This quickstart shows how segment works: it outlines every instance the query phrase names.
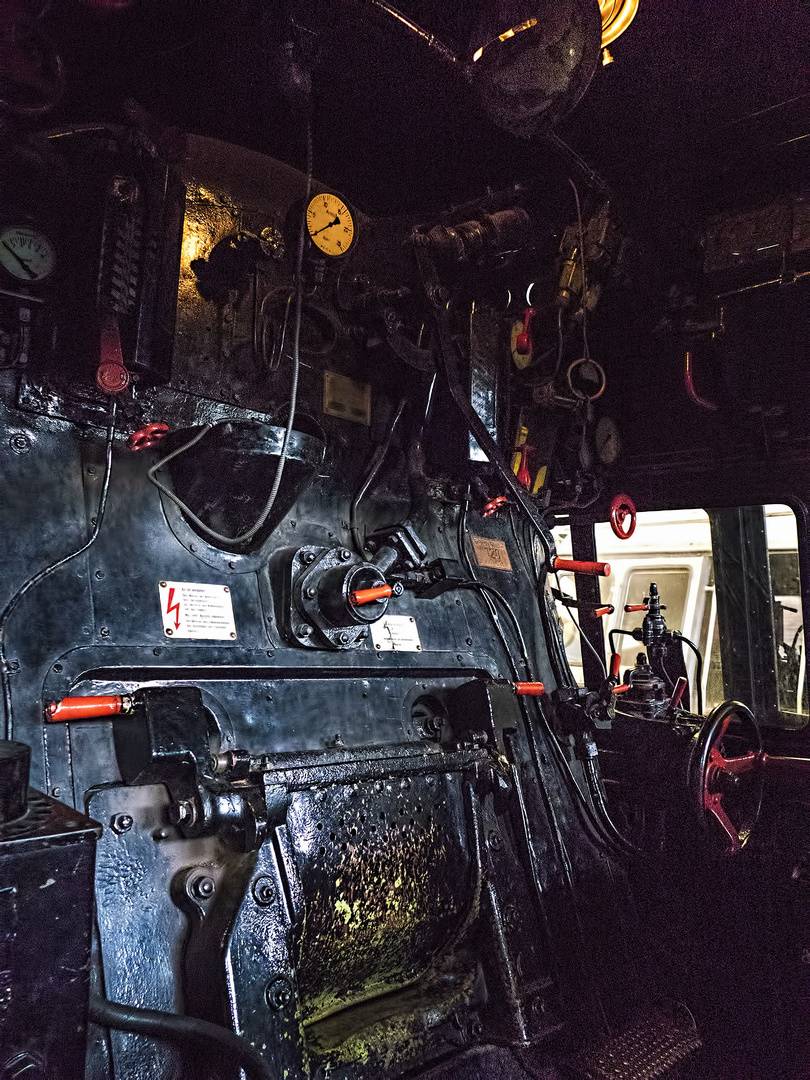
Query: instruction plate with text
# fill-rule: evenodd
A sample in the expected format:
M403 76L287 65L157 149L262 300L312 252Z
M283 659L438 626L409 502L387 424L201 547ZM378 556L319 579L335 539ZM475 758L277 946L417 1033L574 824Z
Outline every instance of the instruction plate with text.
M237 637L229 586L173 581L159 581L159 592L164 633L168 637L187 639L233 640Z
M372 641L375 649L379 651L422 651L417 625L414 617L386 615L371 625Z

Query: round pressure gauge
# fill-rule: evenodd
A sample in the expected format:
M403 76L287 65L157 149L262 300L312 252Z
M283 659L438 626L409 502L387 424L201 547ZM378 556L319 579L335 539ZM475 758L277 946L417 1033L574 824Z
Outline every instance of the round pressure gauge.
M614 420L607 416L602 416L597 423L594 435L594 439L597 455L602 464L606 466L614 465L621 451L621 440L618 428Z
M56 262L55 250L49 239L40 231L28 226L7 226L0 230L0 263L7 272L17 279L27 282L37 282L46 278L53 272Z
M333 257L339 257L345 255L353 244L356 233L355 221L350 210L338 196L327 191L313 197L309 202L306 213L306 223L309 236L314 245L324 254Z

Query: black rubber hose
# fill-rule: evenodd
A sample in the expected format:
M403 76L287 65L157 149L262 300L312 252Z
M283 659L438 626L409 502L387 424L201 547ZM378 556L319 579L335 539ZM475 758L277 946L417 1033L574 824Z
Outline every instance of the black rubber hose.
M687 645L694 652L696 659L695 688L695 693L697 704L697 713L702 716L703 712L702 686L703 668L703 660L701 652L695 644L677 631L672 634L675 639Z
M190 1045L199 1048L215 1048L228 1054L232 1062L243 1069L250 1080L277 1080L277 1075L262 1056L241 1036L219 1025L193 1017L173 1013L130 1006L91 996L87 1014L91 1021L101 1026L183 1045Z

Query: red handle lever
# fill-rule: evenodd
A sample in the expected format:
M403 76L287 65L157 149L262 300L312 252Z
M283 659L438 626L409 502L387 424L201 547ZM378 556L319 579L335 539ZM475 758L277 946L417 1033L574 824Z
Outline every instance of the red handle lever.
M627 613L642 611L647 611L648 609L647 604L637 604L633 605L625 605L623 610Z
M521 355L527 355L531 353L533 345L531 333L531 325L536 313L534 308L528 308L525 314L523 331L517 336L515 344L515 351Z
M601 562L593 562L567 559L556 556L552 563L552 570L557 571L566 570L592 576L602 576L606 577L610 575L610 564Z
M540 682L517 682L513 684L516 694L523 696L542 696L545 692L544 684Z
M589 613L591 618L600 618L613 613L614 609L613 605L602 606L593 608L591 612Z
M621 694L627 692L631 687L627 684L622 684L613 688L613 694Z
M384 584L379 586L354 591L349 593L349 599L351 604L358 606L375 601L391 597L393 592L391 585Z
M612 653L610 659L609 677L612 679L618 679L620 674L621 664L621 654L617 653Z
M50 702L45 709L46 717L49 722L69 721L110 716L131 711L131 699L127 696L114 696L77 697L68 697L59 701Z

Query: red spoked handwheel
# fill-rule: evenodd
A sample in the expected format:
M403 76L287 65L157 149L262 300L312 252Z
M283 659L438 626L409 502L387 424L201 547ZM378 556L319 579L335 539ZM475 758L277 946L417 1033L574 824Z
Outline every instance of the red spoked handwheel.
M133 451L138 451L148 449L155 445L168 434L170 429L166 423L152 423L137 431L131 434L128 441L129 448Z
M619 539L628 539L633 535L636 525L637 512L633 502L627 495L619 494L612 499L610 510L610 522L612 530Z
M688 779L693 805L704 828L717 830L719 824L723 848L727 854L736 854L741 851L758 819L762 793L762 774L763 756L761 736L757 722L748 707L737 701L727 701L718 706L706 719L696 739L690 759ZM734 718L739 722L735 729L730 729Z

